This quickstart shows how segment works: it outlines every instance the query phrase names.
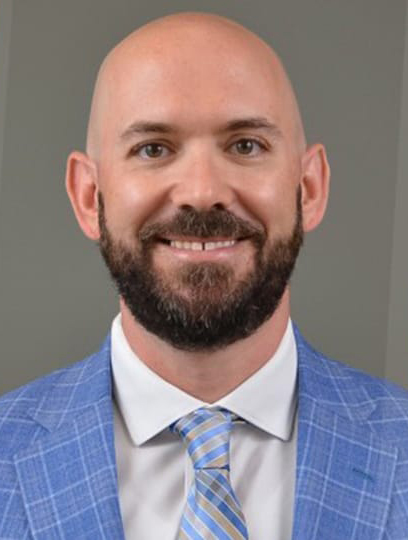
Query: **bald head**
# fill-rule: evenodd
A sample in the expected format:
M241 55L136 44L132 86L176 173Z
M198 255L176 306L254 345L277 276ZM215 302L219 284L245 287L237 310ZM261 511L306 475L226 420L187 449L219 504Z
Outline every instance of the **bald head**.
M195 348L203 327L210 343L220 328L225 327L229 337L230 325L224 321L243 321L238 339L264 321L264 310L256 299L258 294L272 301L268 317L277 306L285 328L289 309L289 297L285 289L304 231L312 230L322 220L327 200L329 171L323 146L319 144L306 147L297 103L288 78L278 57L265 42L238 24L214 15L184 13L159 19L137 30L116 46L104 60L97 79L89 124L87 155L74 151L68 159L66 182L68 192L80 225L87 236L99 242L123 298L122 313L128 324L140 331L139 324L159 336L174 314L170 330L171 336L192 335L189 347ZM245 315L256 313L262 318L253 325ZM192 320L191 331L184 332L182 321ZM233 223L246 224L247 228L231 230ZM220 308L233 304L230 316ZM276 276L268 275L269 269L276 268ZM282 288L275 292L267 287L275 285ZM216 314L212 323L205 313ZM169 343L176 344L178 338L168 337Z
M160 114L160 107L165 105L154 101L158 84L177 95L174 112L183 110L193 123L195 120L191 113L199 102L208 109L213 101L215 115L224 98L228 102L228 92L242 92L260 85L261 93L273 95L275 120L282 123L295 148L301 151L305 145L304 131L296 99L288 77L276 53L260 38L236 22L216 15L200 13L180 13L155 20L134 31L114 48L104 60L99 71L93 96L87 136L87 154L96 161L105 150L112 129L120 129L118 125L132 118L124 118L133 112L131 102L141 105L144 113ZM212 92L206 91L213 84ZM137 108L133 107L134 115Z

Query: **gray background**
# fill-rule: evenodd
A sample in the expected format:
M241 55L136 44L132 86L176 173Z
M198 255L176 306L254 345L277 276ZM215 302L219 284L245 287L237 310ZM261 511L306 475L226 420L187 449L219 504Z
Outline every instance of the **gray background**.
M37 376L74 361L95 350L108 330L117 308L116 296L95 246L84 239L73 217L64 189L65 159L72 148L83 149L91 92L98 65L109 49L132 29L157 16L188 9L225 14L249 27L275 46L287 66L299 98L309 140L325 142L332 169L331 201L322 228L308 236L293 281L293 316L308 339L323 352L376 375L388 377L408 387L408 355L406 322L408 318L408 213L406 209L408 198L408 93L407 0L355 0L288 0L143 2L132 0L0 0L0 393Z

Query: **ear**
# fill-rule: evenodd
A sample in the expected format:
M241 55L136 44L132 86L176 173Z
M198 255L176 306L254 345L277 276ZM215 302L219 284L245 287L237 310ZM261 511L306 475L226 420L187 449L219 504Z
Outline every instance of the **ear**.
M75 151L70 154L67 161L66 176L66 189L78 222L82 230L87 237L93 240L99 240L98 207L98 197L97 168L95 162L89 158L86 154Z
M307 148L302 160L302 178L301 180L302 194L303 227L305 232L311 231L319 225L324 216L327 204L329 191L330 169L327 159L325 148L322 144L315 144Z

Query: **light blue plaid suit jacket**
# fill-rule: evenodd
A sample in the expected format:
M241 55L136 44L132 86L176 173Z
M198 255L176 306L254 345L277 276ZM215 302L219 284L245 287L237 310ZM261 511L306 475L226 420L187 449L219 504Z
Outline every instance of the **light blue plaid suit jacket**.
M0 401L0 540L104 539L123 540L124 535L119 506L113 434L113 417L110 360L110 341L109 337L99 352L79 363L38 380L6 395ZM295 327L299 361L299 419L295 509L292 540L408 540L408 392L327 359L309 347Z

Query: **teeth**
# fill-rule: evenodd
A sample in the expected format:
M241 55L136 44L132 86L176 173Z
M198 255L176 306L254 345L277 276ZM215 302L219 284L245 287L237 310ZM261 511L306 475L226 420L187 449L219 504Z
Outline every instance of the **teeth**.
M230 247L234 245L235 243L235 241L226 241L222 242L210 242L204 243L204 245L203 249L205 250L209 250L226 247Z
M200 242L193 242L177 241L175 240L170 242L170 246L178 249L195 250L195 251L202 250L211 250L233 246L237 242L234 240L229 241L207 242L204 243Z

